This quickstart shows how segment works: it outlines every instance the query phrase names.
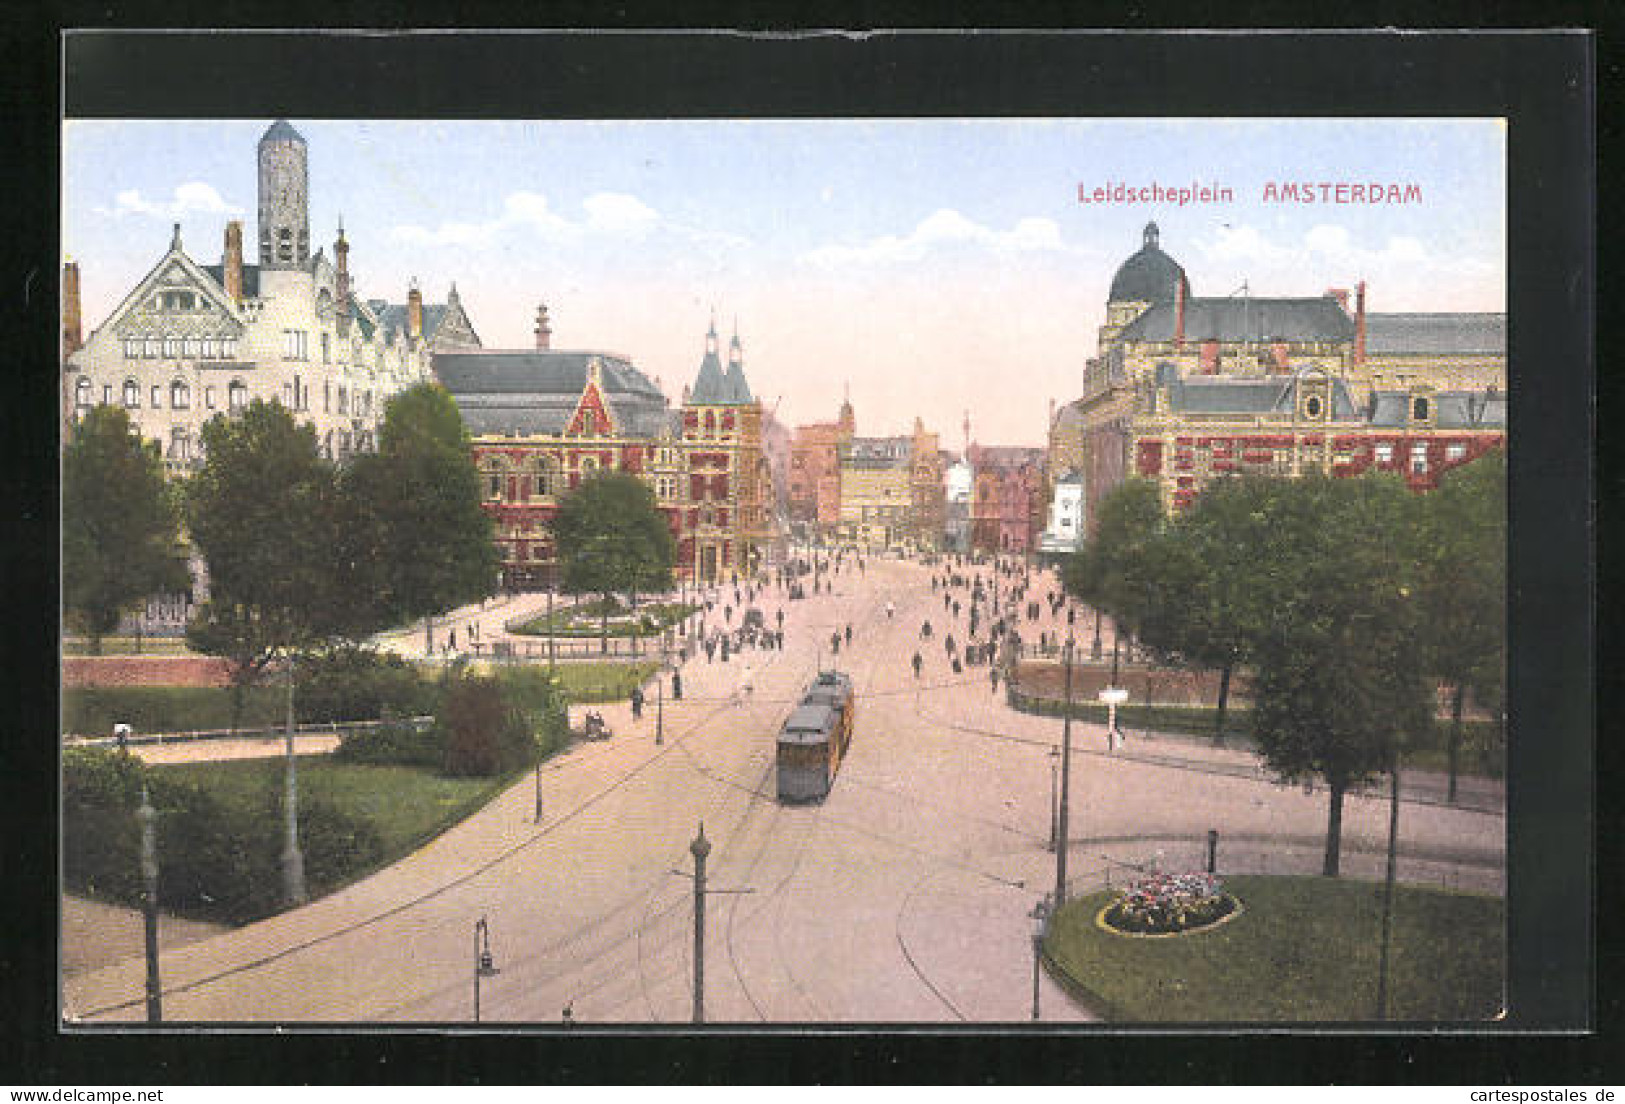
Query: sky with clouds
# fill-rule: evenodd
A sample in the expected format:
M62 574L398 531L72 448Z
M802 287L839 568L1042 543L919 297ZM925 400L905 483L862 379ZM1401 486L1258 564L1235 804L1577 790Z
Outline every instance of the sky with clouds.
M906 432L918 415L957 449L965 410L983 443L1041 444L1049 401L1075 398L1116 267L1139 247L1145 222L1158 221L1162 247L1185 267L1194 295L1313 295L1365 279L1372 311L1505 310L1505 128L1499 120L981 120L583 122L293 121L309 145L312 246L329 248L342 217L357 285L365 296L402 301L413 277L438 302L453 280L487 347L530 346L537 303L548 303L556 347L626 352L674 398L695 376L711 311L725 340L737 322L751 388L789 424L832 418L848 386L862 433ZM80 264L87 326L98 325L164 252L179 221L186 250L202 264L218 262L225 221L243 218L247 242L255 241L257 139L272 120L242 121L69 121L63 143L63 253ZM1388 204L1265 201L1269 182L1418 185L1420 202ZM1228 188L1228 200L1079 203L1079 190L1116 187Z

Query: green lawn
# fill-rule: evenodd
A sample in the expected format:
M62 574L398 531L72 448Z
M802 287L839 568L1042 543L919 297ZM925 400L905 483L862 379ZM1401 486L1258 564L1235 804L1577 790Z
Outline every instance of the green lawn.
M229 688L211 687L64 687L62 693L62 732L66 734L108 736L115 722L130 723L138 733L225 729L231 724L231 696ZM246 694L241 726L252 727L283 723L286 706L285 690L275 686L250 687Z
M484 806L514 780L512 776L493 779L445 777L433 770L409 767L343 764L324 756L300 756L297 766L301 799L320 801L365 820L377 832L382 848L382 859L364 868L351 869L310 888L317 896L399 860ZM283 786L285 766L283 759L184 764L154 768L169 776L197 783L228 805L252 808L265 792Z
M566 697L573 703L597 703L629 699L633 688L648 680L660 664L654 661L640 661L633 663L603 662L570 662L556 664L556 670Z
M1375 1017L1382 891L1379 883L1326 878L1238 876L1224 879L1226 889L1243 902L1243 915L1207 931L1170 938L1132 938L1099 930L1094 918L1112 896L1104 891L1071 902L1053 922L1046 949L1052 962L1075 982L1081 999L1108 1019L1121 1022L1172 1021L1248 1022L1369 1020ZM1396 891L1390 973L1390 1019L1413 1021L1482 1021L1501 1009L1504 980L1504 901L1496 897L1402 886Z

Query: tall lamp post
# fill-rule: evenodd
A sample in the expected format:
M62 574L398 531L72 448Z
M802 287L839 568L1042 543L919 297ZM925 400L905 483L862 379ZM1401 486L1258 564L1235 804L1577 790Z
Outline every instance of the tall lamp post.
M1072 706L1072 675L1074 648L1074 641L1070 633L1065 646L1065 682L1059 811L1057 825L1055 909L1059 910L1066 903L1067 857L1069 838L1070 725Z
M1388 982L1394 895L1395 891L1399 808L1400 778L1398 755L1396 750L1390 769L1391 781L1390 816L1381 933L1377 1002L1377 1020L1388 1019L1388 1005L1389 1001Z
M693 990L692 1023L704 1023L704 932L706 887L705 882L706 859L712 847L704 835L702 822L696 837L689 847L694 860L694 917Z
M1050 914L1047 899L1038 901L1030 915L1033 920L1032 942L1033 946L1033 974L1031 1019L1037 1022L1040 1018L1040 992L1041 962L1047 923Z
M295 750L295 734L294 663L291 651L286 658L285 790L285 839L282 857L283 893L285 907L294 907L304 903L307 898L303 861L298 834L298 789Z
M146 1012L148 1021L156 1023L162 1020L158 933L158 878L159 870L156 849L156 812L150 802L147 787L143 783L141 804L137 811L141 835L141 867L144 885L143 902L146 966Z
M663 745L663 701L665 674L665 665L662 663L662 668L656 679L657 693L657 724L655 740L656 746Z
M1059 832L1058 787L1058 778L1060 762L1060 750L1052 746L1049 752L1051 766L1051 781L1050 822L1048 850L1053 852L1057 849Z
M483 916L474 924L473 1016L476 1023L481 1021L481 979L492 977L501 971L495 966L489 943L489 931L487 919Z

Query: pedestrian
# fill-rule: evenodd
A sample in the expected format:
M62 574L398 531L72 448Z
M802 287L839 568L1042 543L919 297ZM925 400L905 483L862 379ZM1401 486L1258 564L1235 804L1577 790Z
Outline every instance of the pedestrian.
M782 630L784 618L784 614L782 609L779 609L776 613L777 628Z
M640 719L642 715L642 710L644 702L644 696L641 687L634 687L631 696L631 706L633 719Z
M944 643L945 651L951 657L955 652L955 641L953 636L950 634L946 636Z
M990 667L990 675L992 691L996 693L998 689L999 677L998 667L994 665Z
M451 651L455 651L457 646L456 643L456 631L454 627L449 631L449 638L448 649Z
M839 632L832 632L831 641L831 646L832 654L838 654L840 646L841 638Z
M845 642L850 645L852 638L852 627L848 623L844 629Z
M895 613L895 606L892 601L888 601L886 605L886 611L888 620L892 619Z
M674 671L672 674L672 698L674 701L682 699L682 682L680 672Z
M923 661L920 654L917 650L913 655L912 662L914 677L918 680L920 677Z

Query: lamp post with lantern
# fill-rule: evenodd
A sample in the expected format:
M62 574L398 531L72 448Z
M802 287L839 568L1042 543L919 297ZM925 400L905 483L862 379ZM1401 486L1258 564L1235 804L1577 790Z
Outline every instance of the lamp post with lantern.
M487 919L482 916L474 925L473 1018L477 1024L481 1019L481 979L492 977L501 971L495 966L489 943L489 928Z

